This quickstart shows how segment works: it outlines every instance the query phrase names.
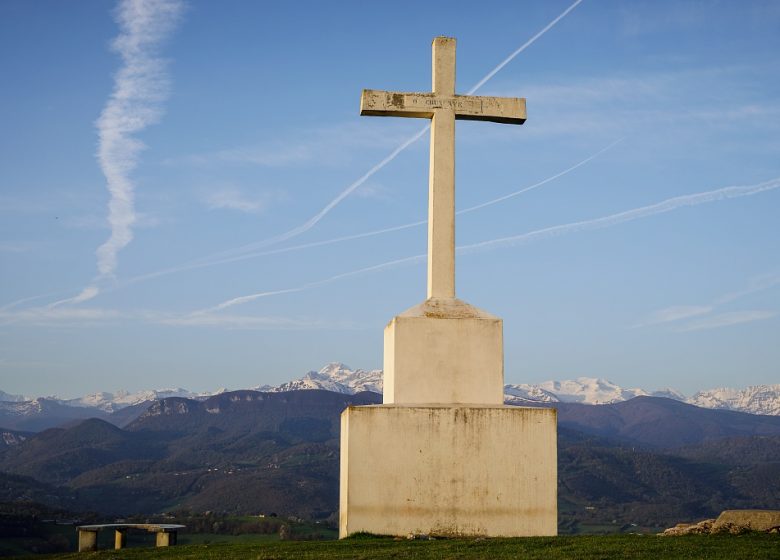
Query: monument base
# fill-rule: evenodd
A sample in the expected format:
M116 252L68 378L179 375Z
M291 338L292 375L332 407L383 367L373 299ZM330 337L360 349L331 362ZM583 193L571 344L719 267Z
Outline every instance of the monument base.
M431 298L393 318L384 331L383 404L402 403L406 405L456 404L469 406L473 403L503 405L503 324L501 319L456 298ZM435 372L435 375L421 375L420 372Z
M377 405L347 408L341 415L340 539L358 532L400 536L412 534L506 537L529 536L552 536L557 534L557 425L555 409L496 406L422 406Z

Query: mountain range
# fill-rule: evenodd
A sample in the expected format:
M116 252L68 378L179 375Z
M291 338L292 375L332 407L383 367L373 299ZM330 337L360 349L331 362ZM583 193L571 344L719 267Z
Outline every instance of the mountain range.
M263 392L248 390L225 392L202 400L170 396L149 404L122 428L95 417L34 433L9 432L8 444L0 450L0 502L34 501L75 511L93 510L109 514L149 514L175 510L212 511L236 514L271 513L317 519L331 518L338 509L339 415L346 406L380 403L381 395L373 392L347 393L316 390ZM568 402L534 404L558 409L559 509L562 532L578 532L583 525L661 527L683 520L710 517L727 508L780 508L780 417L701 408L668 398L640 396L622 402L598 405ZM512 445L512 435L506 434L506 445Z
M529 405L543 403L615 404L640 396L662 397L705 408L737 411L755 414L780 416L780 384L753 386L742 389L720 388L700 391L689 397L669 388L653 392L637 388L625 388L605 379L581 377L573 380L544 382L539 384L506 384L504 390L506 404ZM99 392L72 399L60 399L56 397L29 398L0 391L0 428L37 431L80 419L96 417L124 427L153 402L172 397L203 400L227 391L223 387L213 392L192 392L182 388L134 392L120 391L115 393ZM353 369L341 363L333 362L318 371L311 371L297 379L274 386L262 385L250 388L261 392L282 392L317 389L350 395L366 391L382 394L382 370Z

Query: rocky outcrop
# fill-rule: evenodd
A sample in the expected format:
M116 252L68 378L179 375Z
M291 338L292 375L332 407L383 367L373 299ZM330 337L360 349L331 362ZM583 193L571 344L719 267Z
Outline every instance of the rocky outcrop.
M780 532L780 511L774 510L725 510L715 519L709 519L694 523L679 523L673 527L667 529L660 534L664 536L677 536L693 534L741 534L749 532L763 532L776 533Z

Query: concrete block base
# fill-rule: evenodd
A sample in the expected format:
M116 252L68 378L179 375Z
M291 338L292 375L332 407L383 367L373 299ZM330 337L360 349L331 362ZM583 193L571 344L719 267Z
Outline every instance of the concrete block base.
M387 404L474 404L503 405L503 355L502 320L497 317L455 298L431 298L393 318L384 330L384 379L383 402Z
M492 406L415 406L378 405L347 408L341 415L340 538L359 532L401 536L416 534L451 536L549 536L557 534L557 454L556 411L551 409Z

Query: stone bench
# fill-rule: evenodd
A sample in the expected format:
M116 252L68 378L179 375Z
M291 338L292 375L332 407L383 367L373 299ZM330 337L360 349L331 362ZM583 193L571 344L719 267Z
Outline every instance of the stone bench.
M177 531L185 527L184 525L168 524L140 523L117 523L111 524L82 525L77 527L78 533L78 551L97 551L97 533L103 529L114 529L115 533L115 549L123 549L126 545L126 536L128 529L138 529L145 530L152 533L156 533L156 547L165 547L175 545L177 540Z

